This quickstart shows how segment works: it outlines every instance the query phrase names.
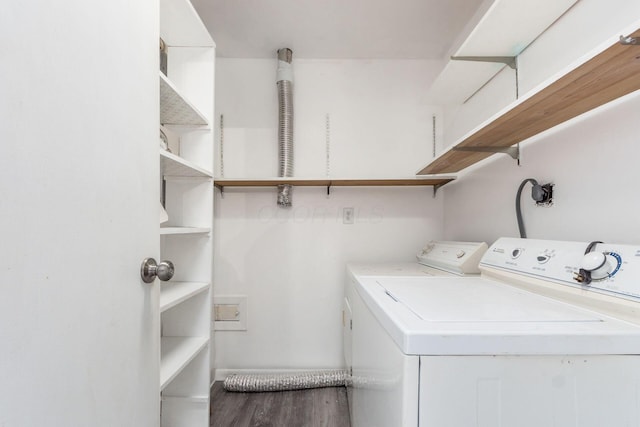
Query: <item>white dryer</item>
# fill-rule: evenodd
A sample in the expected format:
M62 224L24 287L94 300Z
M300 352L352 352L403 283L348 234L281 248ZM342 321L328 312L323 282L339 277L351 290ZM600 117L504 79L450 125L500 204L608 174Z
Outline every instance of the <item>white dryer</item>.
M521 239L499 239L485 254L480 264L482 275L478 277L355 277L350 300L353 320L352 343L352 392L350 398L353 426L443 427L504 426L534 427L543 426L640 426L640 247L601 244L583 261L586 243L545 241ZM585 263L594 266L593 281L587 285L573 280Z
M416 262L378 263L352 263L347 265L347 278L345 286L345 295L343 303L343 340L344 358L347 369L352 372L352 337L353 333L352 310L353 299L358 298L355 294L355 284L361 280L391 278L421 278L426 279L442 277L477 277L480 272L478 265L480 260L488 248L485 242L468 242L430 241L416 256ZM348 388L349 401L353 401L352 387L349 381ZM354 405L350 404L350 410L353 416Z

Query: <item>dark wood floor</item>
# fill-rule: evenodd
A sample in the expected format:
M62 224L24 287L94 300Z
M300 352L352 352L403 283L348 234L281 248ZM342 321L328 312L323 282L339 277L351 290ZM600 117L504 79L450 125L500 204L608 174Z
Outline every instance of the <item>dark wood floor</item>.
M294 391L251 393L225 392L222 382L215 382L211 393L211 426L220 427L350 427L346 388L342 387L324 388Z

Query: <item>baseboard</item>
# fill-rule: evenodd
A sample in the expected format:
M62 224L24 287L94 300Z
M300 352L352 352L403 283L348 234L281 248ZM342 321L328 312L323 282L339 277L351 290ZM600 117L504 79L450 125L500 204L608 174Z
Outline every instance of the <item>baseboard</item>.
M340 368L302 369L223 369L217 368L215 372L215 376L214 381L223 381L228 376L232 374L248 375L253 374L293 374L310 372L314 372L333 371L342 369L344 368Z

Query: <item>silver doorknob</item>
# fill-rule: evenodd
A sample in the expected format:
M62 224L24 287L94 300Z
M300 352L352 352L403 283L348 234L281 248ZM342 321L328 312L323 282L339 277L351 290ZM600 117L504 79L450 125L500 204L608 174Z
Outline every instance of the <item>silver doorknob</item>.
M140 272L142 280L146 283L152 283L156 277L162 281L168 281L173 277L175 270L173 263L166 260L162 261L158 264L154 258L145 258L142 263Z

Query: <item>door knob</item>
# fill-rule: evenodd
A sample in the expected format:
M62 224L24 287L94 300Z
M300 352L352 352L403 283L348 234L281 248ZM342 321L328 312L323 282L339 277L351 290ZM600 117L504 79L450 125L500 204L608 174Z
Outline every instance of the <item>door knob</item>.
M143 260L140 271L141 277L145 283L152 283L156 277L162 281L168 281L173 277L175 269L173 263L166 260L162 261L158 264L154 258L147 258Z

